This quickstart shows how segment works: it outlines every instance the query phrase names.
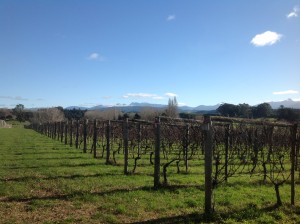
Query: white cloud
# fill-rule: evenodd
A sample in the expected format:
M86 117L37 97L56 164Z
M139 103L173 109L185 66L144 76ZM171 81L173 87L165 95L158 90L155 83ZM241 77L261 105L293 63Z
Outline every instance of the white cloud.
M295 12L294 11L290 12L287 16L287 18L298 17L298 14Z
M252 37L251 43L255 46L261 46L272 45L279 41L282 37L282 35L278 33L270 31L266 31L266 32L259 34L257 34L253 39Z
M151 98L157 100L161 100L166 99L164 97L160 96L155 96Z
M283 91L273 92L274 95L283 95L294 94L298 94L299 92L295 90L285 90L287 91Z
M123 94L123 98L146 98L156 100L162 100L166 98L164 97L156 94L144 93L128 93L124 95Z
M104 99L106 100L109 99L112 99L112 96L103 96L99 98Z
M177 94L168 92L169 93L165 93L166 96L171 97L177 97L178 95Z
M177 94L168 92L169 93L165 93L164 96L158 95L159 94L143 93L128 93L122 96L122 97L127 99L128 98L146 98L156 100L163 100L167 98L165 97L175 97L179 96Z
M26 101L29 99L25 98L24 98L20 96L13 97L11 96L0 96L0 99L17 100L20 101Z
M150 98L157 97L157 96L156 94L142 93L129 93L125 95L122 97L124 98L134 97L139 98Z
M103 61L105 60L105 58L99 54L97 53L92 53L88 56L88 60Z
M178 102L178 106L186 106L187 104L182 102Z
M288 14L285 16L288 18L298 17L298 12L300 11L300 7L299 9L297 6L295 6L292 11Z
M176 16L174 15L169 15L166 20L169 21L175 20L176 18Z

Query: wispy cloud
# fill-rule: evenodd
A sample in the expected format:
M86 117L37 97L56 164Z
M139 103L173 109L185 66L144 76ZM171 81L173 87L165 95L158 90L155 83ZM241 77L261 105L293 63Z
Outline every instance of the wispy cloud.
M96 103L83 103L78 105L80 106L78 107L93 107L97 105Z
M8 96L0 96L0 99L17 100L18 101L25 101L29 100L26 98L24 98L20 96L14 96L16 97Z
M187 104L182 102L178 102L178 106L186 106Z
M153 97L152 98L152 99L157 100L162 100L166 98L162 96L155 96Z
M274 95L287 95L294 94L298 94L299 92L295 90L287 90L285 91L281 91L273 92Z
M104 61L105 59L103 56L98 53L94 53L96 52L92 53L88 56L87 60L88 59L89 60L100 61Z
M266 31L266 32L259 34L252 38L251 43L255 46L261 47L262 46L272 45L279 41L282 37L282 34L281 34L274 32L270 31Z
M295 6L292 11L288 14L285 16L288 18L298 17L298 12L299 14L300 8L297 6Z
M163 95L154 94L148 93L128 93L122 96L124 98L143 98L157 100L163 100L168 98L166 97L177 97L178 95L174 93L173 93L168 92Z
M122 97L124 98L128 98L132 97L137 98L151 98L158 97L158 96L157 94L141 93L127 93L127 94Z
M177 94L168 92L169 93L165 93L166 96L169 97L177 97L178 95Z
M106 99L104 100L110 99L113 97L111 96L102 96L101 99Z
M168 18L167 16L166 21L171 21L176 19L176 16L174 15L168 15Z

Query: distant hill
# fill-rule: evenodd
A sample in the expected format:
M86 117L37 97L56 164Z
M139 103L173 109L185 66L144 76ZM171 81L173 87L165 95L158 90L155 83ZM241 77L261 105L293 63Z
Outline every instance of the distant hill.
M274 109L278 109L282 104L285 107L289 108L300 109L300 101L294 101L290 99L287 99L287 100L276 102L268 102L271 106Z
M68 109L95 110L105 110L113 108L115 108L122 111L126 113L131 112L139 112L145 108L149 108L164 109L168 106L167 105L161 104L153 104L145 102L140 103L136 102L133 102L128 105L120 104L113 106L98 105L90 108L77 106L71 106L64 109ZM201 113L210 112L214 113L221 104L217 104L215 105L200 105L196 107L182 106L178 106L179 112ZM273 109L277 109L282 105L285 107L291 108L300 109L300 101L294 101L290 99L287 99L287 100L275 102L267 102L270 104Z
M72 109L80 110L78 109L83 110L88 110L90 109L86 107L74 106L70 106L63 109L70 110L74 110Z

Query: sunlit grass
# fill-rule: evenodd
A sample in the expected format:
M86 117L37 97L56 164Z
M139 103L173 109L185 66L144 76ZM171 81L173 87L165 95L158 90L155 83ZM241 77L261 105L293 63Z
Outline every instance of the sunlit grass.
M135 174L123 175L123 154L117 154L117 166L105 165L105 158L93 159L90 153L84 153L80 150L66 145L30 130L20 128L0 129L0 215L2 223L131 223L149 220L158 223L189 223L208 221L220 223L300 223L300 212L299 201L295 207L289 206L290 196L290 185L286 184L281 187L280 191L284 206L278 208L274 206L276 201L275 193L272 184L263 185L262 176L252 176L246 175L229 178L228 183L221 184L214 192L215 206L215 213L209 220L204 214L204 181L202 160L191 161L188 174L182 171L178 174L174 163L168 169L168 186L158 190L153 190L153 167L150 163L148 154L139 161ZM129 162L130 172L133 167L133 158ZM298 183L296 193L300 191Z

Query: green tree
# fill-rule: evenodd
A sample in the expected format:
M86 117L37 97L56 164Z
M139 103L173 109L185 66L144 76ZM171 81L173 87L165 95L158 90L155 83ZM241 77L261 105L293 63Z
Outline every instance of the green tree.
M289 122L295 122L300 120L300 111L299 109L285 108L282 104L279 109L277 111L277 116L279 120L285 120Z
M18 104L18 106L17 104L13 110L15 115L16 115L16 119L20 122L24 121L24 110L25 108L23 104Z
M135 113L134 118L135 119L137 120L142 118L141 117L138 113Z
M239 107L233 104L232 104L225 103L221 105L217 108L217 112L219 112L222 116L226 116L233 117L237 115L238 115L239 111Z
M252 112L254 117L257 118L269 117L273 114L273 110L270 104L266 103L264 103L257 105L258 106L252 108Z
M174 99L169 98L167 110L166 108L166 115L169 117L174 118L178 118L178 105L176 97L172 98Z
M238 113L239 117L245 118L249 118L251 115L251 108L249 104L243 103L244 104L239 104L238 107Z

